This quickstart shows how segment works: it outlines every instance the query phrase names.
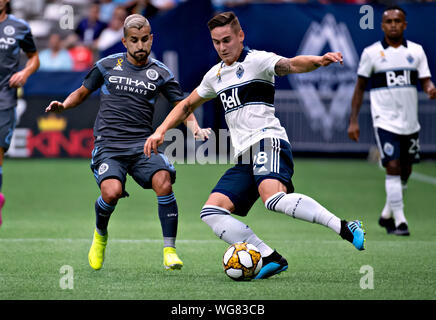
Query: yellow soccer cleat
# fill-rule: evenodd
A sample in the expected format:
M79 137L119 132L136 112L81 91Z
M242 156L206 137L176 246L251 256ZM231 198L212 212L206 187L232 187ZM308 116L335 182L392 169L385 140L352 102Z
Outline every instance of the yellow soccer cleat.
M180 269L183 267L183 263L178 256L176 252L176 249L172 247L164 247L163 251L164 253L164 265L165 269L174 270Z
M101 269L103 264L106 246L107 244L108 234L101 236L95 229L94 231L94 235L93 240L88 256L89 263L91 267L95 270L97 270Z

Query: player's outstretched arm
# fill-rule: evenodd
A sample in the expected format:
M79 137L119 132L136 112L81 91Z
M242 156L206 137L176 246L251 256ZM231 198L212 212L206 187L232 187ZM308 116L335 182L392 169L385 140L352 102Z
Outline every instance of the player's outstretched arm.
M59 113L67 109L76 107L77 106L83 102L92 92L92 91L88 89L82 85L82 86L73 92L62 102L56 101L52 101L49 106L45 109L45 112L54 112Z
M144 146L144 153L150 158L152 149L157 155L157 147L163 143L165 134L169 129L174 128L184 121L192 114L195 109L210 99L206 99L199 96L196 89L189 95L189 96L176 105L163 122L149 138L148 137Z
M424 92L428 95L429 99L436 99L436 89L434 83L432 82L430 77L426 78L421 79L421 84Z
M360 132L358 118L359 113L362 103L365 89L368 79L363 77L358 77L353 95L352 100L351 112L349 126L347 131L349 138L357 142L359 138Z
M275 66L275 71L278 76L284 76L293 73L303 73L310 72L322 66L327 66L333 63L339 62L339 63L343 64L343 58L341 52L329 52L322 56L314 56L302 55L291 58L284 58L278 61Z

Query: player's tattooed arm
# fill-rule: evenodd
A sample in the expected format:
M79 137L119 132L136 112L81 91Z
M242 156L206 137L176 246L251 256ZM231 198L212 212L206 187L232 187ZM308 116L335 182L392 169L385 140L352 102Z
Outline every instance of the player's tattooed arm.
M342 56L340 52L329 52L322 56L314 56L302 55L287 59L285 58L281 59L276 63L275 68L275 72L278 76L282 76L287 75L291 73L304 73L312 71L322 66L327 66L332 63L337 62L343 63Z
M292 67L291 59L289 59L283 58L278 61L275 66L275 73L279 76L283 76L287 75L291 73L295 73L295 72Z
M190 105L185 104L183 107L183 110L185 118L186 120L193 112L192 106Z

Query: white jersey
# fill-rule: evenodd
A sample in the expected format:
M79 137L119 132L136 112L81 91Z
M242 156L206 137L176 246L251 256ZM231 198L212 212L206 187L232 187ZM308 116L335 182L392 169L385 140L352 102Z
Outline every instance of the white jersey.
M225 118L230 131L230 136L235 152L235 157L239 156L254 144L264 138L278 138L289 142L287 136L286 131L281 125L279 119L275 116L274 99L275 90L274 85L276 75L274 69L276 64L282 57L270 52L251 50L244 48L239 59L229 66L222 62L218 63L207 72L197 90L200 97L205 98L218 98L225 111Z
M385 40L374 43L370 46L365 48L362 54L357 74L362 77L371 78L372 87L370 91L371 113L374 127L381 128L400 135L407 135L420 131L420 126L418 119L418 105L417 90L416 86L419 79L431 77L425 53L421 45L408 40L404 40L402 45L396 48L389 46Z

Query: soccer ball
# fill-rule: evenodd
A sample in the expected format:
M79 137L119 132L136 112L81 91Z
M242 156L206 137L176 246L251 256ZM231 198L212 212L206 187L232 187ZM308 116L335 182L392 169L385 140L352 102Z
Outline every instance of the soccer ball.
M248 281L254 278L259 272L262 267L262 259L261 254L258 248L251 244L243 242L238 242L228 247L224 254L223 259L223 266L225 274L235 281L248 280Z

